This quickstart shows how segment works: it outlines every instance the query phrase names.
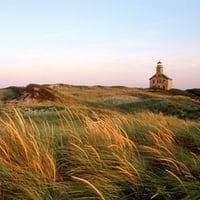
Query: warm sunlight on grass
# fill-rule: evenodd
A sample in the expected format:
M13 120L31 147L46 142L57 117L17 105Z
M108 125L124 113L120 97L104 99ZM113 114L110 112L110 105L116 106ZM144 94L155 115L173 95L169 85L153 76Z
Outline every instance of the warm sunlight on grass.
M200 199L199 191L200 187L199 175L200 155L200 125L196 122L180 120L174 117L167 117L160 114L155 114L148 112L144 112L136 115L108 114L98 114L92 111L82 110L77 111L68 110L56 113L60 123L58 131L58 125L54 125L44 121L43 124L36 123L31 119L26 119L17 111L13 109L12 116L7 114L2 115L0 122L1 129L0 148L0 196L2 200L11 199L91 199L182 199Z

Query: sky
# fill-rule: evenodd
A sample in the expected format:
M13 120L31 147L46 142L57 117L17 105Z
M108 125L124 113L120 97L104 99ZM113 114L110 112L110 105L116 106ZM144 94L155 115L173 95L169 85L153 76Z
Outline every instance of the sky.
M0 87L17 86L24 86L30 83L36 83L40 84L49 83L63 83L75 85L106 85L104 86L116 85L145 88L149 86L149 78L155 73L157 61L161 60L164 67L164 73L168 76L173 79L173 87L181 89L196 88L200 88L200 0L16 0L0 0Z

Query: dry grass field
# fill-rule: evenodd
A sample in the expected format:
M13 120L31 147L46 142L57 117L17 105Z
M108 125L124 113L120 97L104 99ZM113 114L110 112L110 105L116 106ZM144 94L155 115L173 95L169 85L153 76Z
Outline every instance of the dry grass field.
M195 200L200 199L200 107L198 89L185 91L175 90L167 92L123 87L81 86L74 86L61 84L53 85L40 85L32 84L24 88L13 87L2 89L0 91L0 199L5 200L58 200L113 200L117 199L124 200L163 200L174 199Z

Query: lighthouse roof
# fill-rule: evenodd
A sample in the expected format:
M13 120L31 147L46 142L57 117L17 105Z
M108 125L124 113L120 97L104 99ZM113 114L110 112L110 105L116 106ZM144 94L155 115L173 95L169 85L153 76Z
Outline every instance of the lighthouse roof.
M164 74L160 75L165 79L169 80L173 80L172 79ZM155 77L156 77L156 74L153 75L153 76L148 79L150 80Z
M160 61L156 64L158 65L162 65L162 62Z

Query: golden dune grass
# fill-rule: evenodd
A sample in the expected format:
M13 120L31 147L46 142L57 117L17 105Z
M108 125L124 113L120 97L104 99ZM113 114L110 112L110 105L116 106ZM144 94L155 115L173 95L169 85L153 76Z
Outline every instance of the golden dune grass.
M197 199L200 197L198 192L200 187L199 178L199 166L200 162L197 143L195 148L188 149L184 147L185 138L192 137L191 127L199 127L197 122L179 120L172 117L166 117L161 114L153 114L149 112L142 113L135 115L126 115L111 113L108 115L102 114L98 114L92 111L88 112L77 110L74 111L66 109L65 113L56 113L60 121L60 129L49 121L44 121L40 124L36 124L33 120L24 118L16 109L12 115L4 114L0 119L0 187L0 198L3 200L15 198L20 199L75 199L149 199L163 198L165 199L175 198ZM198 128L194 130L200 134Z

